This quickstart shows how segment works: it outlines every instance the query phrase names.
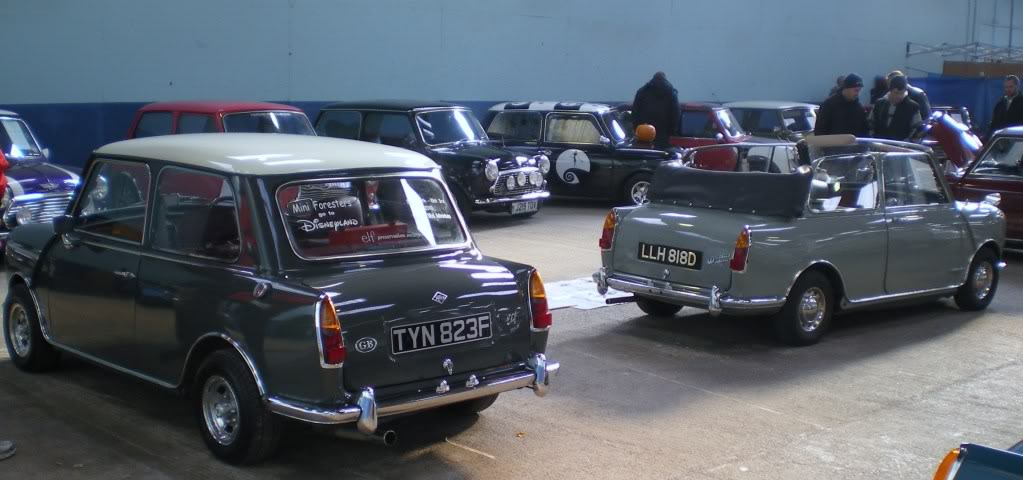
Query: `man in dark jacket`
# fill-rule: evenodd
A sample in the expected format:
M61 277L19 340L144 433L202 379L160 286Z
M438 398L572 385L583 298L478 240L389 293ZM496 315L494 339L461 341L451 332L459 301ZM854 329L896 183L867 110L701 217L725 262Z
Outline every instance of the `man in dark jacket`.
M819 108L814 135L852 134L858 136L865 136L868 130L866 114L859 100L859 96L863 86L862 78L854 73L845 76L841 91L826 100Z
M931 110L929 101L925 91L908 83L908 76L907 81L909 98L918 104L922 118L926 120L930 117ZM889 84L894 76L905 76L901 71L896 70L889 73L887 77Z
M667 79L663 72L657 72L652 79L637 91L633 102L632 121L634 126L645 124L651 124L656 130L655 144L662 148L669 146L669 139L677 129L680 113L680 106L677 91Z
M1023 99L1019 98L1020 79L1013 75L1005 78L1003 85L1003 91L1004 95L997 103L994 110L990 126L989 135L992 135L997 130L1013 126L1018 126L1023 125Z
M909 98L908 83L905 77L897 75L889 79L889 92L875 103L870 113L868 121L873 137L877 138L901 141L908 141L912 135L923 122L919 105Z

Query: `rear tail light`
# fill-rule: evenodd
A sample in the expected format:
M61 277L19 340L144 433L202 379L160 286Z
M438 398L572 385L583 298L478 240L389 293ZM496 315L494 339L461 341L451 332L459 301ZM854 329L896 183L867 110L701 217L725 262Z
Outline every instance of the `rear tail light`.
M334 367L339 366L345 361L347 354L341 332L341 327L336 310L330 298L326 298L320 302L319 311L319 319L318 323L320 347L322 358L322 366L327 367Z
M548 329L552 324L552 315L549 309L545 289L542 280L538 271L534 270L530 276L529 285L529 293L532 316L532 325L533 329L538 330Z
M949 452L940 464L934 475L934 480L950 480L954 478L958 468L958 462L961 450L957 448Z
M732 256L730 262L730 269L736 272L744 272L746 268L751 241L751 233L749 227L745 226L740 232L736 240Z
M601 237L599 241L599 247L603 250L609 250L612 248L612 244L617 218L615 213L613 210L606 215L604 222Z

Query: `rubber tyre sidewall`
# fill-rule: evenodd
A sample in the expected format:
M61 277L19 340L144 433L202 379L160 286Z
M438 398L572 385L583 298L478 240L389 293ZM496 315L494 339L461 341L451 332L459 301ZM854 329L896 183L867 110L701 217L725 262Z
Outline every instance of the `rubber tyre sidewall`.
M644 297L636 296L636 304L641 310L648 315L661 318L671 318L681 311L683 306Z
M499 394L491 395L453 404L448 407L449 411L457 415L475 415L485 410L494 404L498 398Z
M32 297L25 285L20 284L12 287L9 292L7 301L4 302L3 320L2 325L4 338L7 350L12 362L19 369L30 372L42 372L56 367L60 354L45 338L42 333L36 308ZM20 303L28 318L31 328L30 346L28 355L24 357L18 355L13 345L13 341L10 337L9 327L11 306L15 303Z
M803 274L793 285L785 304L780 312L774 317L774 327L776 335L781 342L793 346L805 346L817 343L829 329L833 315L836 301L832 284L825 275L816 271L811 271ZM800 302L804 294L813 287L817 287L822 290L826 298L825 315L817 329L812 332L807 332L800 326L799 315Z
M630 177L625 183L622 190L622 200L630 206L636 205L633 201L631 194L631 190L636 183L643 181L650 183L652 180L652 175L647 173L637 173ZM648 202L649 200L649 190L648 192Z
M264 405L253 376L245 363L237 353L227 349L212 352L198 369L191 391L192 406L204 441L215 457L229 464L236 465L254 464L268 457L277 446L281 430L280 418L268 411ZM222 376L230 385L234 392L239 405L239 433L235 441L229 445L222 445L215 440L207 429L202 410L202 393L206 380L214 374Z
M997 255L989 249L985 248L978 253L970 265L966 283L961 286L957 292L954 299L958 307L963 311L978 311L986 309L992 302L997 291L1000 277L1000 272L997 266L999 261ZM982 300L977 299L973 279L977 266L985 260L991 264L994 277L991 289L986 297Z

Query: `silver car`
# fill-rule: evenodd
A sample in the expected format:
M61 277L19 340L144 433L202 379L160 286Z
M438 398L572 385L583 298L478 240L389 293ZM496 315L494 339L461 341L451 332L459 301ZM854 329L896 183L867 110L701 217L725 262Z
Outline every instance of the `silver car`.
M748 154L752 149L765 146L715 146L690 150L681 161L667 162L654 173L649 205L615 208L606 219L601 240L602 268L593 276L602 294L609 288L632 293L639 307L648 315L672 317L685 305L709 310L713 314L772 314L779 339L794 346L816 343L826 331L834 313L898 301L952 297L961 310L982 310L990 304L997 289L1006 229L1005 218L994 201L956 202L929 150L907 144L840 137L816 137L808 150L782 143L769 148L790 153L778 155ZM700 156L733 157L733 171L714 171L697 168Z

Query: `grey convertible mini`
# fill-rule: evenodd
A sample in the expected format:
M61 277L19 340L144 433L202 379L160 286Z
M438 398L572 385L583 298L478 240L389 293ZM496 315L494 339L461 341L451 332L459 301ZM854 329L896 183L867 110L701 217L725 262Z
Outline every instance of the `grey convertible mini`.
M788 344L802 345L814 343L824 334L835 312L899 301L951 297L962 310L980 310L990 305L997 287L1006 227L1004 214L990 203L954 202L940 170L929 153L907 144L824 137L815 139L822 147L800 150L825 153L809 162L789 163L794 155L778 155L773 160L759 154L740 159L735 171L712 171L689 167L700 155L724 148L735 156L762 146L708 147L689 151L682 161L665 163L655 173L647 206L615 208L607 217L600 243L603 267L593 276L602 294L609 288L632 293L641 310L655 316L674 316L684 305L707 309L713 314L773 314L777 335ZM798 150L791 144L771 148Z
M420 154L393 147L320 137L248 134L201 134L157 137L113 143L97 150L86 166L85 182L68 213L49 224L28 224L13 230L5 258L9 288L3 328L11 360L24 371L40 371L55 367L60 353L73 354L190 396L204 440L215 455L230 463L254 463L270 453L279 437L281 416L324 425L355 425L362 434L391 443L394 432L378 432L378 418L446 406L472 414L490 406L502 392L526 387L542 397L559 365L544 358L551 317L541 279L533 267L483 256L473 241L436 164ZM356 436L354 429L341 429L339 435Z

